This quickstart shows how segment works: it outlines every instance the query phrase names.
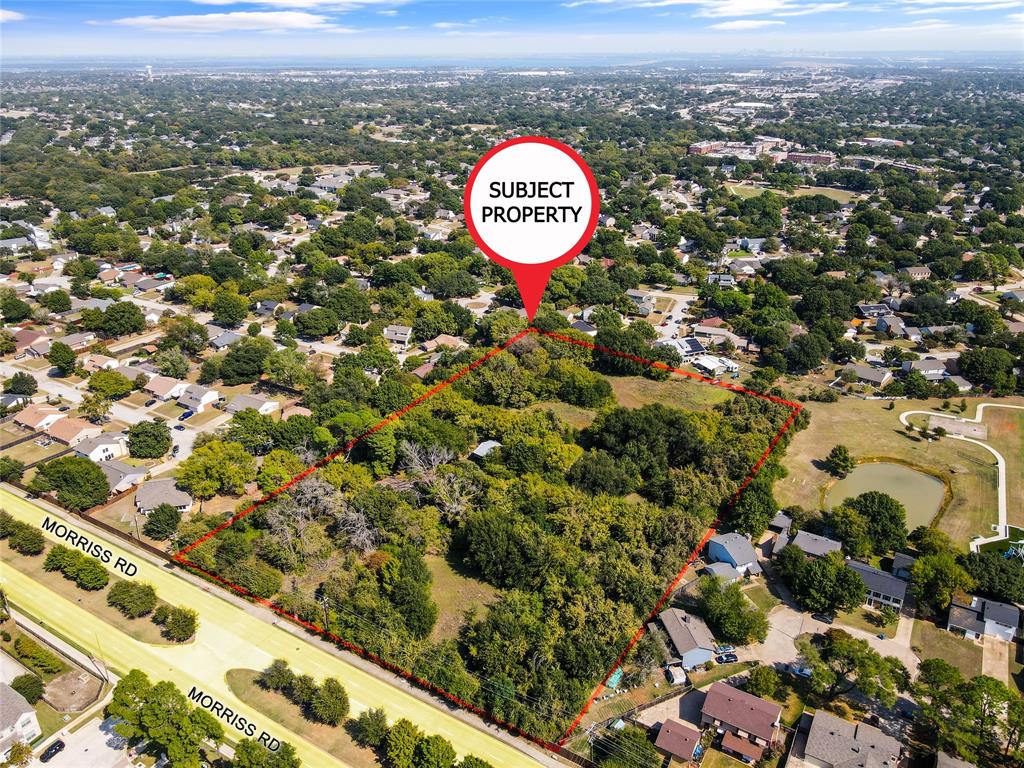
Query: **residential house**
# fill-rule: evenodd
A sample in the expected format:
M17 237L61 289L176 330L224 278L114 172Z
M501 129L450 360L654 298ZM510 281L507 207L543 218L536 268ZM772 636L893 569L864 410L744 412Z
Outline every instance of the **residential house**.
M877 368L866 365L858 364L850 362L845 366L843 377L845 379L854 378L857 383L866 384L878 388L882 388L892 381L893 377L892 372L885 368Z
M128 438L125 432L111 432L98 435L81 441L75 448L76 455L89 459L94 462L114 460L128 455Z
M892 575L905 581L909 581L913 564L916 562L916 558L906 553L897 552L894 556L891 568Z
M281 306L279 302L271 300L263 300L257 303L255 313L262 317L268 317L273 316L277 309Z
M388 342L402 346L404 348L408 346L411 340L413 332L412 327L401 325L389 325L384 328L383 335Z
M198 384L192 384L187 386L177 400L177 404L196 413L200 413L206 410L210 406L219 401L220 396L218 391Z
M495 440L485 440L478 445L469 453L469 458L476 460L480 460L485 458L493 451L502 447L502 443Z
M219 352L242 340L242 336L232 331L223 331L211 338L209 344L215 351Z
M927 358L922 360L904 361L902 365L902 369L905 374L916 371L922 374L924 378L931 382L941 381L946 377L947 373L946 360Z
M91 374L101 370L111 370L119 367L119 362L117 359L97 353L93 353L85 356L81 363L85 371Z
M735 736L763 748L770 747L780 742L782 737L780 720L782 711L782 707L721 682L715 682L707 692L701 712L701 725L705 727L714 727L718 732Z
M707 663L713 659L716 645L715 639L703 619L671 606L659 614L658 619L669 638L676 658L684 669L689 670Z
M692 335L681 339L661 339L655 342L655 346L673 349L678 353L684 362L690 362L696 358L706 354L707 350L703 343Z
M0 396L0 406L5 412L28 405L31 401L30 396L10 393L2 393Z
M1015 606L975 596L967 596L967 600L961 597L954 597L948 613L947 631L962 632L968 639L980 639L983 635L1011 642L1015 639L1020 622L1020 610Z
M736 286L736 278L734 275L727 273L713 273L708 275L707 274L706 282L711 285L716 285L722 288L732 288Z
M655 742L655 747L675 759L687 763L693 759L700 742L700 732L688 724L674 718L668 718L660 725Z
M841 551L842 547L841 543L824 536L801 530L789 541L790 545L797 547L808 557L815 559L821 558L833 551Z
M14 745L20 742L31 743L42 735L35 709L25 698L6 683L0 681L0 761L6 762Z
M436 337L421 344L419 348L425 352L432 353L442 348L446 348L458 351L468 348L469 345L462 339L458 337L445 334L441 334Z
M930 268L924 265L916 265L914 266L906 267L899 269L900 273L912 280L926 280L930 278L932 274Z
M1024 289L1017 289L1003 292L1000 297L1002 300L1024 302Z
M34 344L48 339L47 334L29 329L19 329L13 332L15 344L15 351L16 355L21 354Z
M592 337L596 336L598 330L596 326L584 320L576 320L571 323L571 328Z
M115 459L96 462L105 475L112 495L124 492L139 484L148 474L148 469L144 467L135 467Z
M650 292L637 289L630 289L626 291L627 297L635 304L635 313L643 317L647 316L655 309L655 298Z
M56 406L41 404L33 404L24 408L14 416L14 421L17 425L33 431L41 431L45 430L57 421L66 418L65 413L60 412Z
M934 768L975 768L975 764L969 762L949 755L941 751L935 754Z
M693 326L691 334L703 344L718 345L726 341L730 341L737 350L757 351L758 347L748 339L738 335L727 328L714 326L704 319L700 324Z
M70 417L57 420L43 431L54 440L68 446L76 446L88 438L95 437L102 433L102 427L85 420L75 417Z
M79 332L70 334L54 340L65 344L75 351L79 351L88 347L96 342L96 335L91 332Z
M240 394L235 396L226 408L227 412L234 414L243 410L252 409L257 411L263 415L268 415L276 411L280 408L280 402L257 395Z
M170 377L158 375L150 379L143 387L143 391L162 401L177 400L189 386L188 382L178 379Z
M738 372L739 368L738 364L724 357L708 355L701 355L692 362L694 366L708 374L714 376L719 376L726 372L731 373Z
M804 748L803 762L818 768L896 768L900 763L901 747L899 740L864 722L855 723L840 718L822 709L818 709L813 716Z
M875 329L880 332L885 333L894 338L901 338L907 336L907 330L903 319L894 315L885 315L887 316L878 317L876 322Z
M865 604L875 608L890 607L900 611L905 600L908 585L906 581L866 564L853 560L849 560L846 565L860 575L867 589Z
M707 546L707 559L711 562L725 562L731 565L740 573L748 576L760 574L762 570L758 562L756 554L749 538L735 532L718 534L710 539Z
M875 319L891 315L893 314L893 310L884 303L870 304L861 303L855 306L858 313L862 318L871 319Z
M704 575L712 576L719 579L725 584L729 584L739 580L742 576L733 566L725 562L714 562L706 565L703 570Z
M178 513L185 514L191 509L193 501L191 496L177 487L174 478L163 478L146 481L135 492L135 505L139 512L147 515L162 504L167 504L177 509Z

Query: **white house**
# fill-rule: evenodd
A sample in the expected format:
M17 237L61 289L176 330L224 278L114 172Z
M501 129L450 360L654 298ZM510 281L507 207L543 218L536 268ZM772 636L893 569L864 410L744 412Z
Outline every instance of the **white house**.
M143 390L148 394L162 401L176 400L182 395L189 386L188 382L178 379L159 375L152 378L144 385Z
M188 385L177 401L180 406L198 413L205 411L208 407L217 402L220 398L219 393L215 390L196 384Z
M280 402L256 395L239 394L233 398L226 408L227 412L234 414L244 410L251 409L258 411L261 415L268 415L280 409Z
M94 462L107 461L124 457L128 454L128 437L123 431L114 433L104 433L81 441L75 448L75 452L78 456L87 458Z
M707 546L707 559L712 562L727 562L741 574L750 575L756 575L762 572L753 547L749 539L736 532L718 534L710 539Z
M13 746L20 742L30 743L40 736L41 731L34 707L19 693L5 683L0 682L0 761L7 761Z
M979 639L983 636L989 636L1009 642L1013 641L1016 636L1020 620L1020 610L1012 605L973 596L969 596L969 602L954 597L950 607L947 630L961 632L970 639Z
M107 460L96 463L105 475L112 494L122 493L139 484L148 473L148 468L134 467L117 460Z

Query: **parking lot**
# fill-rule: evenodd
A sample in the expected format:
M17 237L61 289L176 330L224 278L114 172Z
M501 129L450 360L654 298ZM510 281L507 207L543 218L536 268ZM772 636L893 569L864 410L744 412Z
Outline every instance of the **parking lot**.
M126 740L115 733L113 729L113 719L102 720L95 718L73 733L58 736L67 744L64 749L45 765L55 768L82 768L87 765L91 768L128 768L131 764L125 750ZM57 739L55 737L46 742L44 746L48 747Z

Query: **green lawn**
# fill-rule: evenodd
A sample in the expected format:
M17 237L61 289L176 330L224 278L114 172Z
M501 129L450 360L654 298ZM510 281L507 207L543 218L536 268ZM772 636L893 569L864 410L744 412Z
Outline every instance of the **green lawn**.
M433 640L456 638L463 623L464 614L468 610L475 609L480 616L484 613L484 607L496 598L497 590L484 582L459 573L442 557L434 555L426 555L425 561L433 577L431 588L431 597L438 606L439 614L432 635Z
M694 688L697 689L708 686L715 682L722 680L749 669L753 664L749 662L737 662L727 664L715 665L707 672L696 672L689 673L689 677Z
M774 596L764 583L755 583L754 585L745 589L744 594L757 608L767 613L773 608L781 602L778 598Z
M541 401L533 404L526 409L530 411L552 411L561 420L576 428L583 429L590 425L596 417L596 413L592 410L558 401Z
M705 409L727 400L733 396L728 390L700 382L674 377L664 381L656 381L642 377L626 377L608 376L607 378L612 387L617 402L624 407L636 408L655 403L685 409Z
M38 741L44 740L64 726L66 724L64 720L65 714L59 712L54 709L44 701L41 700L35 704L36 715L42 732Z
M839 612L836 616L836 622L842 625L862 630L874 634L884 633L887 638L893 638L899 621L889 623L884 626L879 625L880 613L862 606L848 612Z
M911 643L912 650L921 658L942 658L959 669L966 679L982 674L982 646L939 628L931 622L919 619L914 621Z
M258 672L247 669L232 669L227 672L227 682L231 690L238 698L287 730L306 739L353 768L378 768L380 764L373 751L356 744L343 725L332 726L310 722L303 717L299 708L286 699L283 695L262 689L255 682Z
M815 464L820 462L834 445L842 442L855 458L889 458L938 473L952 488L952 498L936 524L958 544L965 546L976 535L989 535L991 525L996 522L996 473L993 457L981 447L950 439L928 442L907 434L898 420L900 411L938 409L942 400L898 402L894 410L888 410L885 402L843 398L837 403L806 402L805 409L810 416L809 426L794 436L783 460L789 475L775 484L774 491L780 506L798 504L808 509L819 509L823 489L833 478ZM1024 403L1022 398L1006 398L1005 402Z
M700 764L702 768L743 768L744 763L716 749L709 749L705 754Z

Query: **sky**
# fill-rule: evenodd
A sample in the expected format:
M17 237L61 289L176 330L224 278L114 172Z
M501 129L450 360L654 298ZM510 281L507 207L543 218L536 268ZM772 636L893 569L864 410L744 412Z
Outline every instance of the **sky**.
M945 51L1024 53L1024 0L0 0L0 41L6 61L24 57L235 58L324 58L341 62L364 58L457 58L482 61L504 57L531 57L537 60L584 56L636 56L676 54L889 52L912 54Z

